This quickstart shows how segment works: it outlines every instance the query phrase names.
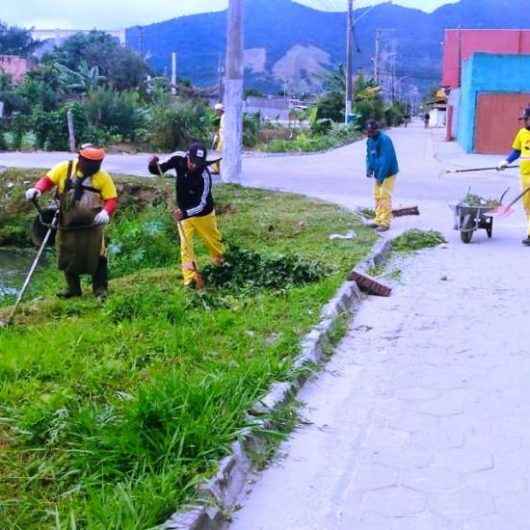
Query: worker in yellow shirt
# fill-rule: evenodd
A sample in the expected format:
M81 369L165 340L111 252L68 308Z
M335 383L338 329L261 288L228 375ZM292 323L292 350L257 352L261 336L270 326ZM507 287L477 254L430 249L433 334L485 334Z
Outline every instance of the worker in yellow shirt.
M516 136L512 147L512 151L505 160L499 163L498 170L505 170L511 163L520 158L520 177L522 190L530 188L530 105L525 110L520 120L524 120L524 127L520 129ZM523 195L523 205L527 218L528 223L527 230L527 238L522 241L523 245L530 246L530 192Z
M221 153L222 153L224 146L224 133L225 111L223 103L217 103L214 108L215 112L219 119L219 127L214 137L213 145L213 149ZM211 172L214 174L220 174L220 166L221 162L217 162L211 166Z
M110 175L101 168L105 154L104 150L90 145L86 145L81 148L77 160L65 161L58 164L26 192L26 200L31 201L38 199L41 194L55 188L59 206L59 221L56 239L59 269L64 272L67 285L67 289L57 295L63 298L69 298L81 296L80 274L91 274L94 295L100 298L106 297L108 286L108 270L103 228L110 220L117 207L118 199L116 188Z

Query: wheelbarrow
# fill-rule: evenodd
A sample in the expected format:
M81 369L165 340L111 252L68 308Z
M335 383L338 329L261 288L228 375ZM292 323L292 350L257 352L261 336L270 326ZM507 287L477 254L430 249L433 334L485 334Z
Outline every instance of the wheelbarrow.
M470 206L463 202L449 205L454 214L454 229L459 231L462 242L468 244L472 241L473 233L480 228L486 230L488 238L492 238L493 230L493 222L494 218L491 214L498 208L509 189L507 189L501 196L499 200L499 204L493 205L477 205Z

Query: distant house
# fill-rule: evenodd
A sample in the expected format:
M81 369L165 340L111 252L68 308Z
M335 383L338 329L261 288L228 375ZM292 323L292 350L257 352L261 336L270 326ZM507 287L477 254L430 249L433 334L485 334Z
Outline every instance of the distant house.
M449 92L447 119L447 139L457 139L467 152L499 154L504 153L509 149L515 131L519 126L518 118L523 108L530 104L530 30L456 30L446 30L445 36L442 84Z
M447 121L447 105L448 99L446 91L442 88L435 93L433 100L428 102L430 110L429 111L429 127L446 127Z
M11 76L12 80L16 83L20 82L31 68L31 62L26 58L14 55L0 55L0 71Z
M244 106L244 112L249 113L260 113L262 119L277 121L289 121L289 112L291 107L288 99L284 97L257 97L251 96L246 99Z

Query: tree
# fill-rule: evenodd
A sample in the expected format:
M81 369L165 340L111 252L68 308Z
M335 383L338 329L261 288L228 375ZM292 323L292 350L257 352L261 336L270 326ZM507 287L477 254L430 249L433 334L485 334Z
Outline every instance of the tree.
M89 69L98 67L99 71L98 75L104 76L108 85L112 88L119 90L123 90L140 87L144 82L147 75L150 71L148 65L142 57L130 49L122 47L116 38L102 31L92 31L88 33L77 33L65 40L63 44L55 48L53 52L45 56L44 60L49 63L58 63L65 66L73 71L78 72L84 61Z
M67 93L67 89L61 77L59 72L53 65L45 64L29 72L24 79L23 83L19 86L17 92L27 100L29 107L39 105L44 109L50 111L56 109Z
M31 35L31 31L13 26L10 26L0 21L0 54L11 55L18 55L26 57L32 53L39 44L35 41L34 41Z
M75 71L66 66L59 63L55 63L55 68L60 72L60 79L68 89L70 91L83 95L85 95L94 90L104 81L106 80L105 76L99 75L99 66L89 67L86 61L82 60L77 71Z

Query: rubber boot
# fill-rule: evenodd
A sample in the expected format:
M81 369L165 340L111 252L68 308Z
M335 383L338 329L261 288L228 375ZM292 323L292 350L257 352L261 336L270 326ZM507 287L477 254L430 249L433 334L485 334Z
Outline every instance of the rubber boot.
M80 297L82 294L79 275L73 274L65 273L65 279L67 284L67 288L63 291L58 293L57 296L61 298L67 299L76 297Z
M94 296L101 299L106 299L108 292L108 269L107 258L103 256L100 256L98 266L96 272L92 277L92 284Z

